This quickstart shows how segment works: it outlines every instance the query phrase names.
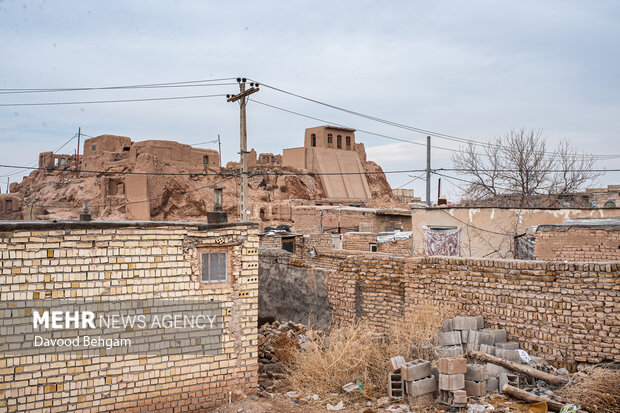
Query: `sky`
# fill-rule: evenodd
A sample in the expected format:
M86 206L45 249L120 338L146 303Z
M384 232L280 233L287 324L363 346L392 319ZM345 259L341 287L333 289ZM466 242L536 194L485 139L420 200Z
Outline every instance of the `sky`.
M617 73L620 62L620 1L432 1L173 1L22 1L0 0L0 89L101 87L244 77L321 102L417 128L478 141L488 141L513 129L528 128L541 129L550 147L567 138L581 153L620 154L620 84ZM130 137L135 141L150 139L176 140L190 145L221 138L223 162L239 159L239 107L222 96L195 99L47 106L6 106L18 103L73 102L238 93L238 84L229 80L198 87L8 94L0 92L0 165L36 165L39 152L56 149L75 135L80 126L85 135L116 134ZM247 103L248 145L260 152L282 153L282 148L302 146L305 128L331 123L357 128L356 140L365 144L368 158L380 164L385 171L422 170L426 165L425 134L376 122L262 86L252 99L321 120L315 120L252 102ZM432 168L451 168L451 155L460 143L433 136ZM411 188L424 199L425 183L419 172L386 174L392 187ZM0 187L5 191L6 180L19 181L24 171L0 167ZM443 179L442 192L452 200L460 197L459 181ZM609 172L598 179L598 186L620 183L620 172ZM596 168L620 169L620 159L598 161ZM74 138L60 153L74 153L77 143ZM432 195L437 193L437 176L432 177ZM417 143L406 142L373 135L368 132Z

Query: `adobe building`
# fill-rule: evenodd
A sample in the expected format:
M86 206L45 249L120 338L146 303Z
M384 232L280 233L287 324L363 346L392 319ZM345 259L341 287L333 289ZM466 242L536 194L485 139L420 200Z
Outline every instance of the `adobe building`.
M6 193L2 194L0 192L0 220L22 220L22 201L19 195L17 194Z
M305 134L304 147L284 149L282 160L283 166L304 170L309 170L319 174L327 199L358 200L366 200L372 197L361 161L365 161L365 152L363 144L355 144L355 129L332 126L320 126L306 129Z
M134 166L141 154L147 154L176 167L181 171L187 171L191 173L202 173L210 171L219 172L220 164L219 155L217 151L210 149L194 148L189 145L167 140L150 140L138 142L133 142L127 137L111 135L103 135L85 140L83 156L82 169L87 170L99 170L114 166Z
M567 220L559 224L545 225L539 225L535 232L535 260L561 261L584 261L588 262L615 261L620 261L620 218L608 218L606 219L579 219Z

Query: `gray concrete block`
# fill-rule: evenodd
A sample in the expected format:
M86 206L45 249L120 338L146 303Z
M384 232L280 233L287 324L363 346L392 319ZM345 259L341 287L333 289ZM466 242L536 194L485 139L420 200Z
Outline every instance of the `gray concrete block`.
M441 330L442 332L446 332L453 331L453 319L447 319L443 321L443 322Z
M516 342L498 342L500 343L496 343L496 347L502 349L512 350L516 350L519 349L519 344Z
M499 343L502 342L507 342L507 338L506 331L503 329L488 329L486 328L480 331L490 334L493 336L494 340L493 344Z
M499 392L499 378L497 377L489 377L487 380L487 392Z
M453 326L454 330L478 330L478 321L476 317L464 317L458 316L454 318Z
M465 389L467 396L480 397L486 395L487 391L486 384L486 380L482 381L477 381L465 380Z
M495 356L508 361L521 364L522 360L517 350L512 350L502 349L496 348L495 352Z
M458 345L459 346L441 346L436 348L439 357L455 357L463 355L464 353L462 346Z
M439 390L456 390L463 389L465 385L464 374L450 374L452 375L444 374L439 374Z
M458 331L451 331L449 332L440 332L440 345L443 346L447 346L460 345L461 343L461 333Z
M429 393L424 395L418 396L413 396L409 395L407 396L407 400L410 406L424 406L430 404L434 402L434 393Z
M388 397L397 399L404 397L404 385L400 373L388 373Z
M481 331L478 336L478 342L480 345L485 344L492 346L495 344L495 336L489 332Z
M491 345L484 344L480 344L479 349L480 352L491 355L495 355L496 353L496 347L495 347Z
M486 363L485 367L488 377L498 377L500 373L509 373L510 371L501 366L490 363Z
M461 330L461 341L463 344L467 343L467 339L469 332L469 330Z
M400 356L391 357L388 368L390 372L395 372L400 371L401 366L406 363L404 357Z
M474 381L478 382L481 381L486 381L488 377L485 366L481 364L467 364L467 370L465 374L465 380Z
M516 374L508 373L500 373L499 376L499 381L498 385L499 387L499 391L502 392L502 389L505 384L509 384L513 386L518 387L519 383L519 378Z
M484 320L483 316L478 316L476 317L477 321L477 330L482 330L484 327Z
M431 376L431 364L429 361L418 359L406 363L401 366L401 371L402 377L404 381L413 381L422 379Z
M426 378L414 381L405 381L405 390L407 395L414 396L420 396L425 394L432 393L437 389L437 384L432 376Z

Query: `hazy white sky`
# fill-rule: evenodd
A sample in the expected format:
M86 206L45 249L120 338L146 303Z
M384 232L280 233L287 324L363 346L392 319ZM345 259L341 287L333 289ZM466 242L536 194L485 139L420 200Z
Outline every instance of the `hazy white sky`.
M582 152L620 154L620 84L617 73L620 66L620 3L616 1L473 1L234 1L0 1L0 89L111 86L244 76L328 103L408 125L466 138L485 140L520 127L542 128L551 146L566 137ZM221 97L191 100L59 106L0 106L0 164L18 165L35 163L39 152L55 149L74 135L79 127L88 135L108 133L129 136L134 140L171 139L192 144L222 137L224 161L238 159L238 106ZM282 148L302 145L304 129L324 123L250 103L248 107L248 142L259 152L281 153ZM236 85L212 87L33 94L0 94L0 104L99 100L230 93L238 90ZM318 118L385 135L425 143L425 135L366 120L292 97L263 87L255 99ZM425 147L394 141L359 132L356 140L365 143L369 158L378 162L386 171L425 168ZM433 150L433 167L451 167L450 151ZM412 179L405 174L391 174L387 177L394 188ZM600 178L600 185L620 183L620 173L614 172ZM459 144L433 137L435 145L457 149ZM423 195L425 182L418 180L406 186ZM599 167L620 168L620 159L598 162ZM448 183L444 192L454 198L457 189ZM73 153L75 141L60 152ZM0 168L0 175L16 172L10 168Z

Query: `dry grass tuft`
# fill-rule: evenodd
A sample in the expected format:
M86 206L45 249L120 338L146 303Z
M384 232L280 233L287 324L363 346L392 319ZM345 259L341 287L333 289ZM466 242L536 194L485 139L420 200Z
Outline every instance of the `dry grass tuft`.
M387 390L387 367L390 358L399 355L409 359L420 358L431 360L435 357L435 345L443 320L450 317L450 312L429 304L424 304L419 306L405 319L388 328L387 332L381 333L366 322L357 323L332 329L329 334L318 339L315 346L309 350L299 350L291 356L291 362L287 363L290 386L303 394L318 394L322 399L329 400L334 398L333 392L340 398L341 388L346 383L360 381L364 388L364 396L370 398L384 396Z
M576 375L578 381L573 382L563 388L561 392L563 399L571 403L578 404L583 408L590 412L611 413L620 411L620 371L597 367L593 367L584 371L580 374Z

